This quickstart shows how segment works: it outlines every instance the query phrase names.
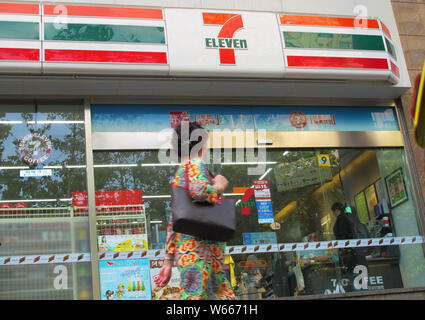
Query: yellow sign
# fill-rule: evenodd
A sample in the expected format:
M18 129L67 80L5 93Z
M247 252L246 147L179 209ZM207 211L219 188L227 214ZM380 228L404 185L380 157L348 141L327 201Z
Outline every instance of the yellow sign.
M413 106L414 108L414 133L415 139L419 146L425 149L425 100L424 96L425 90L425 65L424 63L422 74L418 76L418 79L416 83L415 90Z
M320 154L317 156L318 160L319 167L330 167L330 159L329 155L324 154Z

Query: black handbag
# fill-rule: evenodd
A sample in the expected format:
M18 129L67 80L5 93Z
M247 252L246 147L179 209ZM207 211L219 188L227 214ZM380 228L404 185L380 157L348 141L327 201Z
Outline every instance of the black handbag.
M217 203L213 204L206 202L194 202L188 193L189 183L187 175L187 167L185 169L186 188L175 186L171 187L173 222L173 230L176 232L194 236L207 240L220 241L226 241L232 238L235 232L236 226L236 219L235 200L231 199L220 199ZM211 177L215 176L210 173Z

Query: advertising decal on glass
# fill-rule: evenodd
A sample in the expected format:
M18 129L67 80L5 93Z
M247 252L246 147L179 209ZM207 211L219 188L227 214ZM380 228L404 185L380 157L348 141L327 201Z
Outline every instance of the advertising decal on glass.
M254 194L257 208L258 218L258 224L272 223L274 222L274 218L271 198L269 184L268 180L264 179L262 180L254 180L253 184L254 186Z
M126 235L106 235L98 236L98 244L99 252L112 252L129 251L133 251L148 250L148 241L147 234L128 234Z
M99 261L100 284L101 298L103 300L151 300L152 297L151 292L149 259L130 259L126 260Z
M180 284L181 280L179 271L178 270L176 262L175 261L172 268L172 272L170 280L166 286L162 287L157 287L154 281L154 279L159 273L164 261L163 259L151 259L150 262L151 288L152 286L152 300L179 300L180 296Z
M41 163L45 161L49 158L51 154L53 149L53 145L49 137L39 132L33 132L26 135L19 141L18 148L21 157L24 161L30 165L36 166Z

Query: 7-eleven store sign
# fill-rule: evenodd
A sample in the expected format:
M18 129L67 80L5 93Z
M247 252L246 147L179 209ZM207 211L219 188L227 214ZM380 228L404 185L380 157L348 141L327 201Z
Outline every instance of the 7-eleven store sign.
M170 8L165 11L170 69L170 75L187 76L204 76L209 77L220 76L237 77L241 76L252 77L282 78L284 71L284 63L280 30L276 27L277 21L276 13L266 12L224 11L193 9Z
M205 44L207 48L214 48L218 49L219 53L220 64L236 65L235 49L247 49L248 47L246 39L240 39L234 38L235 33L244 27L241 14L210 13L202 13L204 25L216 26L220 27L217 38L210 38L212 37L205 38Z

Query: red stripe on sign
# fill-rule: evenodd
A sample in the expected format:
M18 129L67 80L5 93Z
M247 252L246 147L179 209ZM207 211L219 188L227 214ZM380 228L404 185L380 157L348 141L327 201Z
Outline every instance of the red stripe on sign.
M373 58L359 58L337 57L327 57L305 56L287 56L288 63L288 67L298 67L321 68L342 68L365 69L384 69L388 70L388 63L387 59Z
M39 14L39 5L37 4L32 4L12 3L0 3L0 13L4 13L25 14Z
M234 65L236 63L235 58L235 53L234 49L222 49L224 48L220 49L219 50L220 64L232 64Z
M38 49L15 48L14 48L0 48L0 60L21 61L40 61L40 50Z
M167 64L167 56L166 52L140 52L118 51L81 50L59 49L45 49L45 61L68 62L95 62L118 63L136 63L159 64Z
M400 74L398 66L396 65L391 61L390 63L392 72L399 78L400 78Z
M74 16L97 17L105 17L128 18L153 19L157 19L162 20L163 16L162 9L152 9L134 8L112 7L83 6L71 5L44 5L44 14L49 15L65 15Z

